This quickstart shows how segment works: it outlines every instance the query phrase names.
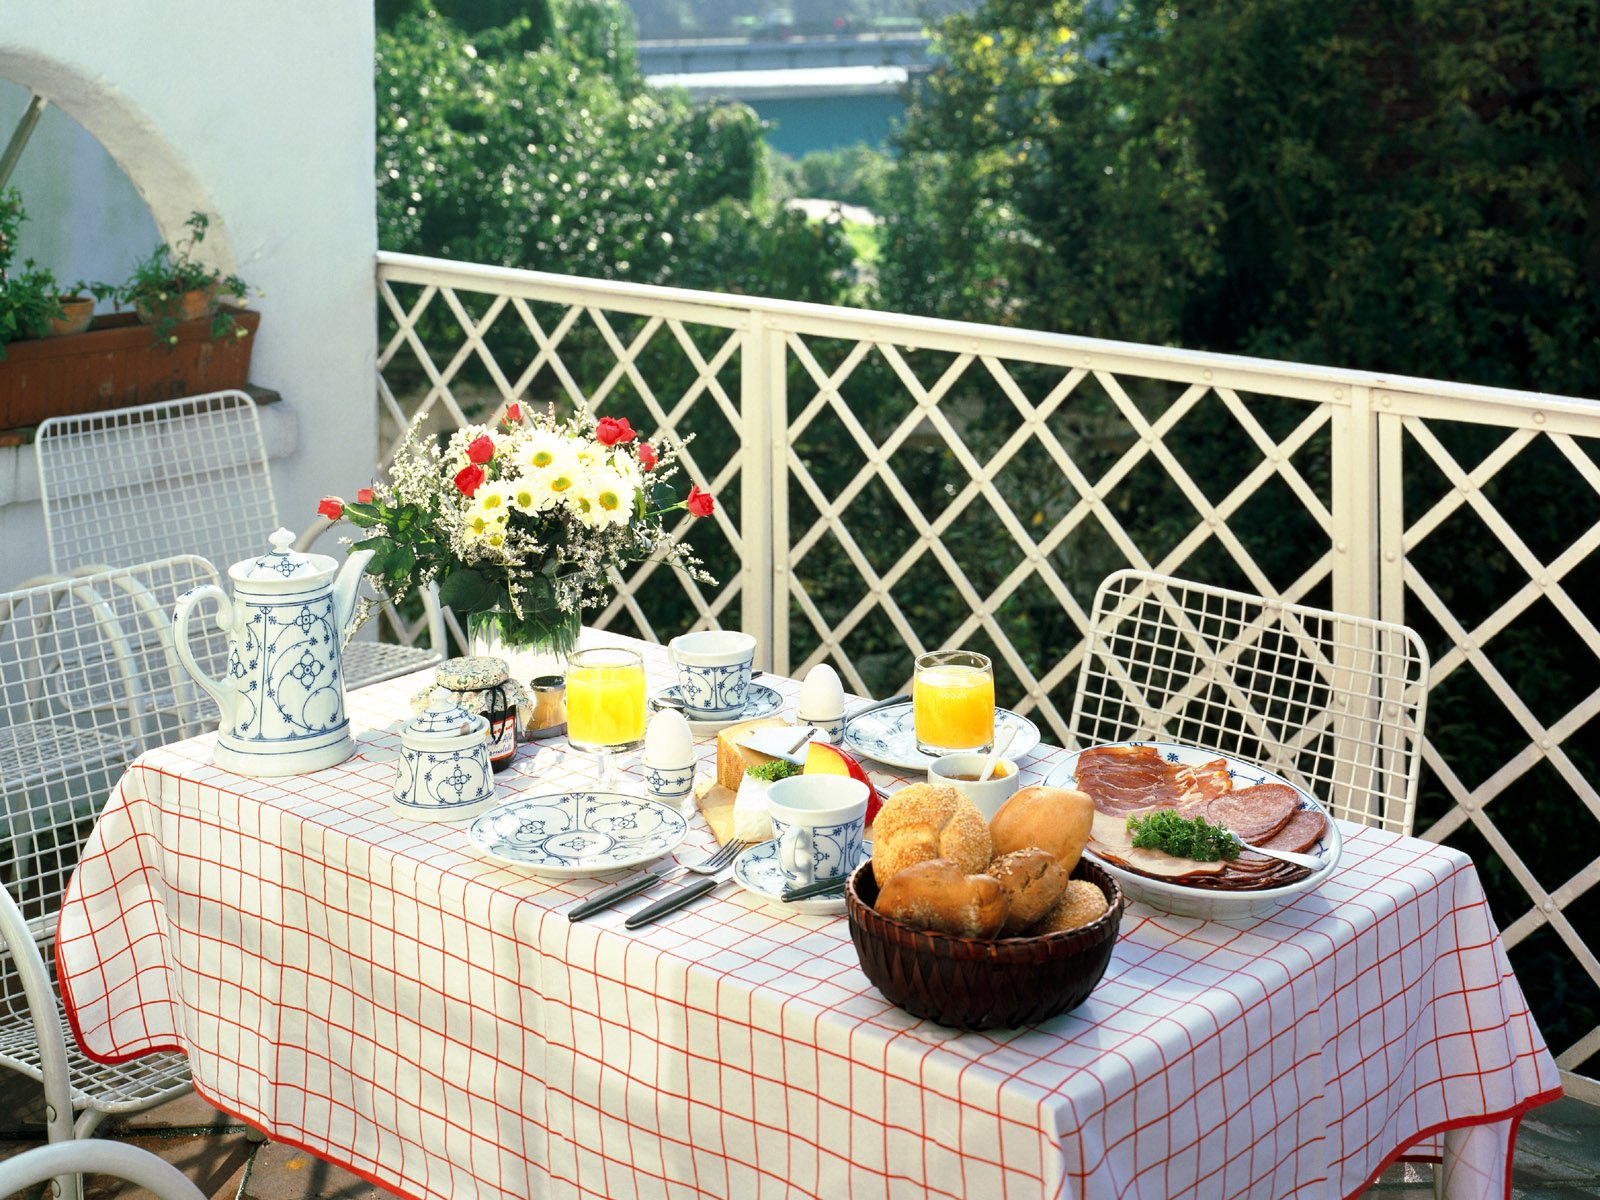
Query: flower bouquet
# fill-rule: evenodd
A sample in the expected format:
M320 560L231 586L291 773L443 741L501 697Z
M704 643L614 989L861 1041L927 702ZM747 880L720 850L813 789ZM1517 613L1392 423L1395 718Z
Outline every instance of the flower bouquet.
M665 532L665 514L682 509L699 518L715 510L712 497L695 485L681 501L669 485L677 453L639 439L627 420L581 414L561 421L550 411L535 415L512 403L495 426L473 425L454 432L443 444L413 424L389 470L389 480L360 490L354 503L325 497L317 511L333 520L346 519L367 534L349 548L375 551L367 569L393 601L401 601L418 587L438 582L440 601L466 620L474 638L568 655L575 648L582 605L606 598L613 566L655 558L670 562L702 580L710 581L690 551Z

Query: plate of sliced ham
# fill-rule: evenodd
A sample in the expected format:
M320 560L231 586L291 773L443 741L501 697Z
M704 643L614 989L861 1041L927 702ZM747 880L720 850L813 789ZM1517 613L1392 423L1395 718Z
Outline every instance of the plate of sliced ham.
M1171 913L1209 918L1262 915L1292 897L1317 888L1336 866L1343 846L1338 827L1315 796L1269 770L1216 751L1164 742L1125 742L1092 747L1062 760L1046 780L1049 785L1078 788L1094 801L1096 813L1086 852L1114 875L1129 896ZM1268 848L1310 854L1323 861L1315 871L1244 848L1235 858L1204 861L1134 844L1127 820L1164 810L1224 827L1242 842Z

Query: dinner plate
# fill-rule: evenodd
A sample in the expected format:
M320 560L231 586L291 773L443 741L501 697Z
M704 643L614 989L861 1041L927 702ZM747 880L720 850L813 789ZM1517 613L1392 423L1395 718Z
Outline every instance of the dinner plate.
M711 719L696 718L684 711L693 733L700 734L712 733L739 722L768 716L780 710L784 705L783 696L776 690L753 681L748 687L746 704L743 711L730 717ZM651 712L660 711L660 701L664 698L679 698L678 685L671 685L652 695L649 702Z
M571 791L519 798L503 803L476 818L468 827L469 838L484 854L549 878L567 878L599 875L645 864L674 851L687 835L687 820L676 808L651 799L612 792Z
M1153 747L1170 764L1201 765L1222 759L1236 789L1267 782L1291 787L1300 797L1300 809L1317 809L1327 818L1325 834L1308 852L1323 857L1323 866L1302 879L1275 888L1232 892L1198 888L1145 876L1104 860L1089 847L1083 852L1115 877L1128 896L1170 913L1213 919L1263 915L1292 897L1320 886L1336 867L1342 853L1342 840L1338 826L1324 805L1302 787L1262 767L1221 752L1166 742L1132 741L1105 745ZM1044 780L1048 786L1075 787L1078 752L1065 757Z
M843 914L846 907L842 885L838 894L786 902L781 899L786 882L778 861L778 841L774 839L746 848L734 862L733 879L744 890L783 909L813 915Z
M849 720L845 733L845 747L877 762L907 771L924 772L936 758L917 750L912 702L910 700L869 711ZM997 707L995 719L996 736L1007 725L1016 726L1017 732L1005 756L1014 761L1020 760L1037 747L1041 739L1038 729L1029 719Z

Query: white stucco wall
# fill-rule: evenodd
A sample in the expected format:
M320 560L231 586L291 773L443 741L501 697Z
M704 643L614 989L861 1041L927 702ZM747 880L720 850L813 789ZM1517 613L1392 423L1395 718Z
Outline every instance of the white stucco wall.
M140 196L160 236L175 237L191 210L207 211L220 222L206 242L210 261L242 275L265 294L252 302L264 313L251 367L252 380L283 394L283 415L298 424L292 453L273 462L275 490L283 523L300 530L313 521L317 499L370 477L376 446L375 375L373 14L371 4L292 0L249 6L190 0L0 0L0 77L13 83L0 96L13 115L31 89L97 139ZM31 216L24 247L67 278L118 275L153 247L149 224L130 219L111 191L62 185L93 172L93 152L63 154L58 137L74 135L69 121L29 147L14 178ZM6 483L33 471L31 449L0 451L0 589L44 568L39 507ZM9 137L15 116L0 124L0 146Z

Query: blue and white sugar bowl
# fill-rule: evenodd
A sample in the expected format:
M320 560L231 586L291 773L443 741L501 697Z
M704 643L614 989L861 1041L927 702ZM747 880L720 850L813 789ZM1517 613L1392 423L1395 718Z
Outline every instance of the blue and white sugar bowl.
M681 712L671 709L663 709L652 716L646 730L642 759L642 767L648 797L683 809L691 803L696 763L692 731L688 721Z
M494 785L490 757L488 718L465 709L448 689L436 688L426 707L407 724L401 734L402 750L390 806L397 814L415 821L456 821L476 817L493 805Z

